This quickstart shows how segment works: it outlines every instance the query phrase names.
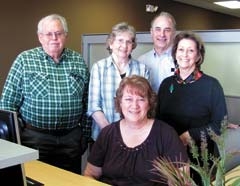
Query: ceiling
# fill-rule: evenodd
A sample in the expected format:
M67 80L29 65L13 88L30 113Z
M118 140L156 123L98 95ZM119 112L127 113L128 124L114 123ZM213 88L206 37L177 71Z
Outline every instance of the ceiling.
M218 1L227 1L225 0L172 0L174 1L182 3L187 4L194 6L203 8L217 12L218 12L226 14L233 16L239 17L240 19L240 9L231 9L225 8L221 6L214 4L213 3L213 2Z

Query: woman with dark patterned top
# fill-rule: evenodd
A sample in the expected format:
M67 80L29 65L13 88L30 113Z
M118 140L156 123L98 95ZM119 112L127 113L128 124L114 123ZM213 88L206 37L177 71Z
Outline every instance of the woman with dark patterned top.
M216 134L220 134L221 124L227 113L227 111L223 89L217 79L203 73L200 68L204 60L205 48L203 43L199 37L192 32L180 32L176 37L174 41L172 56L177 67L176 71L174 75L165 79L162 83L159 89L157 99L156 118L164 121L171 125L177 132L184 145L188 145L190 139L193 139L199 147L200 152L200 147L201 139L204 134L207 137L208 151L213 154L215 144L210 138L208 131L208 129L213 130ZM194 173L193 178L198 185L202 185L201 180L198 174ZM195 162L192 154L188 152L191 161Z

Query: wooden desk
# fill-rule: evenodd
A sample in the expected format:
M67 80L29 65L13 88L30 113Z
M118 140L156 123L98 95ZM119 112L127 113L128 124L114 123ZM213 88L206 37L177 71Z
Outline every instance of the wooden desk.
M238 166L226 173L225 178L227 180L234 177L239 176L240 176L240 165ZM232 184L234 180L229 181L226 185L227 186L231 186L231 184ZM212 183L215 184L215 181Z
M233 177L240 176L240 165L238 166L226 173L226 180L227 180ZM231 186L231 185L233 181L229 181L229 183L225 185L227 186Z
M35 160L25 163L24 164L25 170L26 176L27 176L36 180L37 181L44 183L44 186L109 186L109 185L77 174L58 168L42 162L37 160ZM228 179L234 176L239 176L240 174L240 166L238 166L226 174L226 178ZM227 186L231 185L232 182L231 182L227 184Z
M24 163L25 171L26 176L36 180L42 183L44 183L44 186L108 186L108 185L86 177L67 171L53 166L42 162L37 160L36 160Z

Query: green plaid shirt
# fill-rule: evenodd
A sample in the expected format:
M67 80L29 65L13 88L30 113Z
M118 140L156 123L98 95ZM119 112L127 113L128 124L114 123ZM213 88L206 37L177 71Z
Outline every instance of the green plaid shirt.
M50 56L48 56L43 50L41 46L21 53L14 62L10 70L4 86L0 104L1 109L11 110L19 112L22 118L25 122L37 127L51 130L72 128L78 125L81 125L83 132L86 137L89 137L91 132L91 120L86 116L87 107L89 72L87 67L81 55L75 51L65 48L63 52L59 63L55 63Z

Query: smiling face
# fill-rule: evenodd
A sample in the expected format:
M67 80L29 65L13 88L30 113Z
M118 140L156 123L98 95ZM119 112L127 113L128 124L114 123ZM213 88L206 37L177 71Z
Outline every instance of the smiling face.
M127 32L121 32L117 34L115 38L110 44L109 48L113 51L111 52L119 58L129 58L130 55L133 49L133 44L132 39L133 41L133 35L129 32L125 31Z
M197 49L196 42L191 39L187 39L185 38L181 40L180 40L178 44L176 52L176 56L175 56L180 70L182 69L186 69L189 71L194 71L195 67L196 67L196 63L199 59L199 57Z
M123 91L123 96L122 96L120 105L122 110L122 112L126 121L132 122L136 122L141 123L141 121L143 121L147 118L147 114L149 110L150 106L149 105L148 97L146 96L141 95L141 94L137 88L133 88L129 86L126 86Z
M154 45L155 50L159 53L160 53L168 49L168 47L172 45L173 39L175 35L175 29L172 20L168 17L164 16L160 16L156 18L153 23L152 26L151 30L150 30L152 38Z

